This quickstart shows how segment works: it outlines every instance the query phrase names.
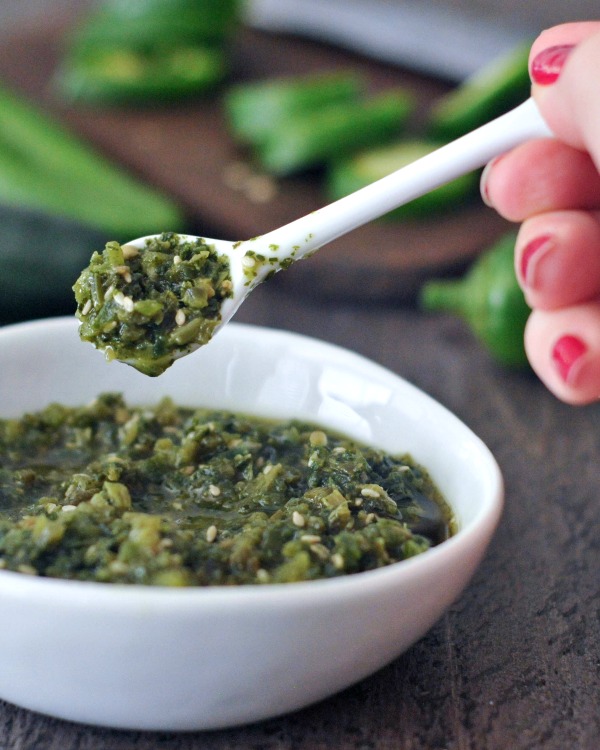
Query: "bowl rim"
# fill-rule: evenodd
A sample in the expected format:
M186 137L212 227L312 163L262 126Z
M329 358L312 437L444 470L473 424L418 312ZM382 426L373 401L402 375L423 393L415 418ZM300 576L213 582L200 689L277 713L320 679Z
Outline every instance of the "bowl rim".
M462 420L441 403L394 371L363 355L342 346L297 332L234 321L229 323L218 336L223 337L225 331L247 335L251 333L291 341L310 343L311 347L323 348L388 379L394 379L429 405L438 410L468 435L483 461L490 486L486 505L466 527L459 527L454 535L421 554L380 568L331 578L289 583L172 587L109 583L33 576L19 572L0 569L0 595L8 594L16 598L36 597L40 601L65 604L79 603L86 607L105 610L112 605L120 611L139 610L140 605L150 604L159 609L171 610L175 604L179 609L238 606L241 600L246 606L258 609L284 603L297 604L305 600L317 600L354 597L359 588L367 587L372 590L389 589L396 579L415 579L427 574L427 568L439 570L464 547L468 549L491 537L500 519L504 502L504 482L500 468L489 448ZM35 330L48 327L59 329L77 326L77 321L69 315L14 323L0 327L0 340L20 334L24 330Z

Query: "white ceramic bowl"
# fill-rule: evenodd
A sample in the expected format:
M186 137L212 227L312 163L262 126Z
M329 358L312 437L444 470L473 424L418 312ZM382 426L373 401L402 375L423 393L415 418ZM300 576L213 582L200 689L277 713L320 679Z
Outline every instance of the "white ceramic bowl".
M237 324L228 324L209 346L180 361L159 379L150 379L119 363L107 364L100 353L79 341L73 319L55 319L0 328L0 416L15 416L56 401L79 406L104 391L121 391L134 404L152 403L167 393L182 405L211 405L270 417L303 417L398 454L407 451L428 468L454 510L461 528L455 536L422 555L382 569L330 580L294 584L182 590L51 580L0 570L0 697L21 706L74 721L132 729L187 730L221 728L286 713L333 694L384 666L422 636L461 593L482 557L500 516L503 490L499 468L486 446L462 423L438 403L391 372L351 352L299 335Z

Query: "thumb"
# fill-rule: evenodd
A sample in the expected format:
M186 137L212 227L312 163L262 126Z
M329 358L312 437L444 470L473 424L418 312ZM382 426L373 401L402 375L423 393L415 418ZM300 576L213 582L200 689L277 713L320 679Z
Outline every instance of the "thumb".
M600 22L564 24L544 32L533 44L530 59L530 71L532 79L532 94L544 118L559 139L578 149L588 151L600 170Z

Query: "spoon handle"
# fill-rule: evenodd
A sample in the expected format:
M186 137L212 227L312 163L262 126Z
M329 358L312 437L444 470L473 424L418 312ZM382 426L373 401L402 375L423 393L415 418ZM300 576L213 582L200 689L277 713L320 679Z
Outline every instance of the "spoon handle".
M460 176L483 166L493 158L530 139L538 137L552 137L552 133L541 116L533 99L529 99L516 108L490 122L381 179L312 213L260 237L279 259L290 257L299 259L348 232Z

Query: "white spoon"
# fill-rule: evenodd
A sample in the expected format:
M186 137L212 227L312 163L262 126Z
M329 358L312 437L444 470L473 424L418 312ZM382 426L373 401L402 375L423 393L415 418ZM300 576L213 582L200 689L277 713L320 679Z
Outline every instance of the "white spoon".
M553 136L532 98L513 110L383 178L357 191L290 223L261 236L240 242L204 238L207 243L213 245L218 253L229 257L234 288L233 297L225 301L222 307L222 326L232 317L250 291L272 272L310 255L326 244L362 225L460 176L483 166L493 158L532 138ZM142 249L147 238L141 238L130 243ZM256 259L257 255L264 256L265 262ZM182 240L195 239L183 235Z
M385 177L337 201L271 232L249 240L235 242L203 238L219 254L229 258L233 294L222 302L221 319L212 334L229 321L251 290L269 275L313 253L321 247L350 231L462 175L481 167L495 157L532 138L553 136L533 101L529 99L513 110ZM198 348L202 344L192 342L172 352L172 361ZM126 244L142 250L153 237L143 237ZM180 235L181 242L196 241L196 237ZM136 365L134 361L125 359L130 364Z

